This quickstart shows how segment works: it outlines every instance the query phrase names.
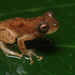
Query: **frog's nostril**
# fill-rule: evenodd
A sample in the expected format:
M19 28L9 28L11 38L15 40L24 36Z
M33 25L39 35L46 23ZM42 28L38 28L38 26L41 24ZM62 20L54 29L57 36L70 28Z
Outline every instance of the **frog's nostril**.
M55 28L56 27L59 27L59 23L54 23Z
M54 24L55 27L57 24Z

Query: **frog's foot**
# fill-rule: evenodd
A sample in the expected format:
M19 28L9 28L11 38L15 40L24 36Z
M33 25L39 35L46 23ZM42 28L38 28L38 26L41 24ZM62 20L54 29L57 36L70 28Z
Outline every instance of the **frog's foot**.
M10 52L6 51L3 52L7 55L11 55L16 56L21 58L22 56L23 58L23 54L18 54L20 53L16 52L10 50Z
M6 55L11 55L19 57L22 57L24 55L22 54L17 53L19 52L15 52L9 49L5 48L1 48Z
M35 57L40 59L41 60L44 58L41 56L36 55L30 48L28 51L27 49L27 53L26 51L25 55L29 56L30 62L31 64L34 63L33 58L32 60L32 56L36 56Z
M22 55L24 54L20 54L17 52L15 52L7 48L5 44L1 41L0 42L0 47L6 55L12 55L20 57L24 56Z

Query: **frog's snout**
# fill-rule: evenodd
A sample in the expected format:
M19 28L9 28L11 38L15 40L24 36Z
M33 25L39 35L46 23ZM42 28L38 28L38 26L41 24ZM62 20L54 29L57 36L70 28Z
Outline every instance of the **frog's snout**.
M57 22L51 25L53 26L48 30L47 34L53 33L54 32L58 30L59 28L59 22Z

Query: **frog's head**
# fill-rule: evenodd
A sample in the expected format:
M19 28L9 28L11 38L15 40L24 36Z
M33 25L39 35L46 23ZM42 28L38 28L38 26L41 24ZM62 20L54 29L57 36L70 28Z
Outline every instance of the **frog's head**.
M59 27L59 22L57 21L56 20L54 16L55 16L53 12L49 11L51 12L46 12L41 18L39 26L39 30L42 34L43 33L49 34L55 32Z

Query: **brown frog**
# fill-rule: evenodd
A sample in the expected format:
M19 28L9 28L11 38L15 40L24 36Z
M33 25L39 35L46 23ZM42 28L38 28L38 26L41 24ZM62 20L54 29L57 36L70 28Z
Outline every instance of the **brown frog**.
M25 55L29 56L31 64L32 62L33 64L32 55L40 59L42 59L42 57L35 54L31 49L27 50L25 45L24 42L28 40L32 40L42 36L46 34L49 34L55 32L59 27L59 22L57 21L56 20L54 16L54 13L50 11L51 12L47 11L43 16L32 18L14 18L10 19L0 22L0 47L4 52L6 54L15 55L13 56L23 57L21 56ZM19 49L22 53L23 54L20 54L11 50L7 48L5 44L12 44L16 42L17 39L17 42Z

